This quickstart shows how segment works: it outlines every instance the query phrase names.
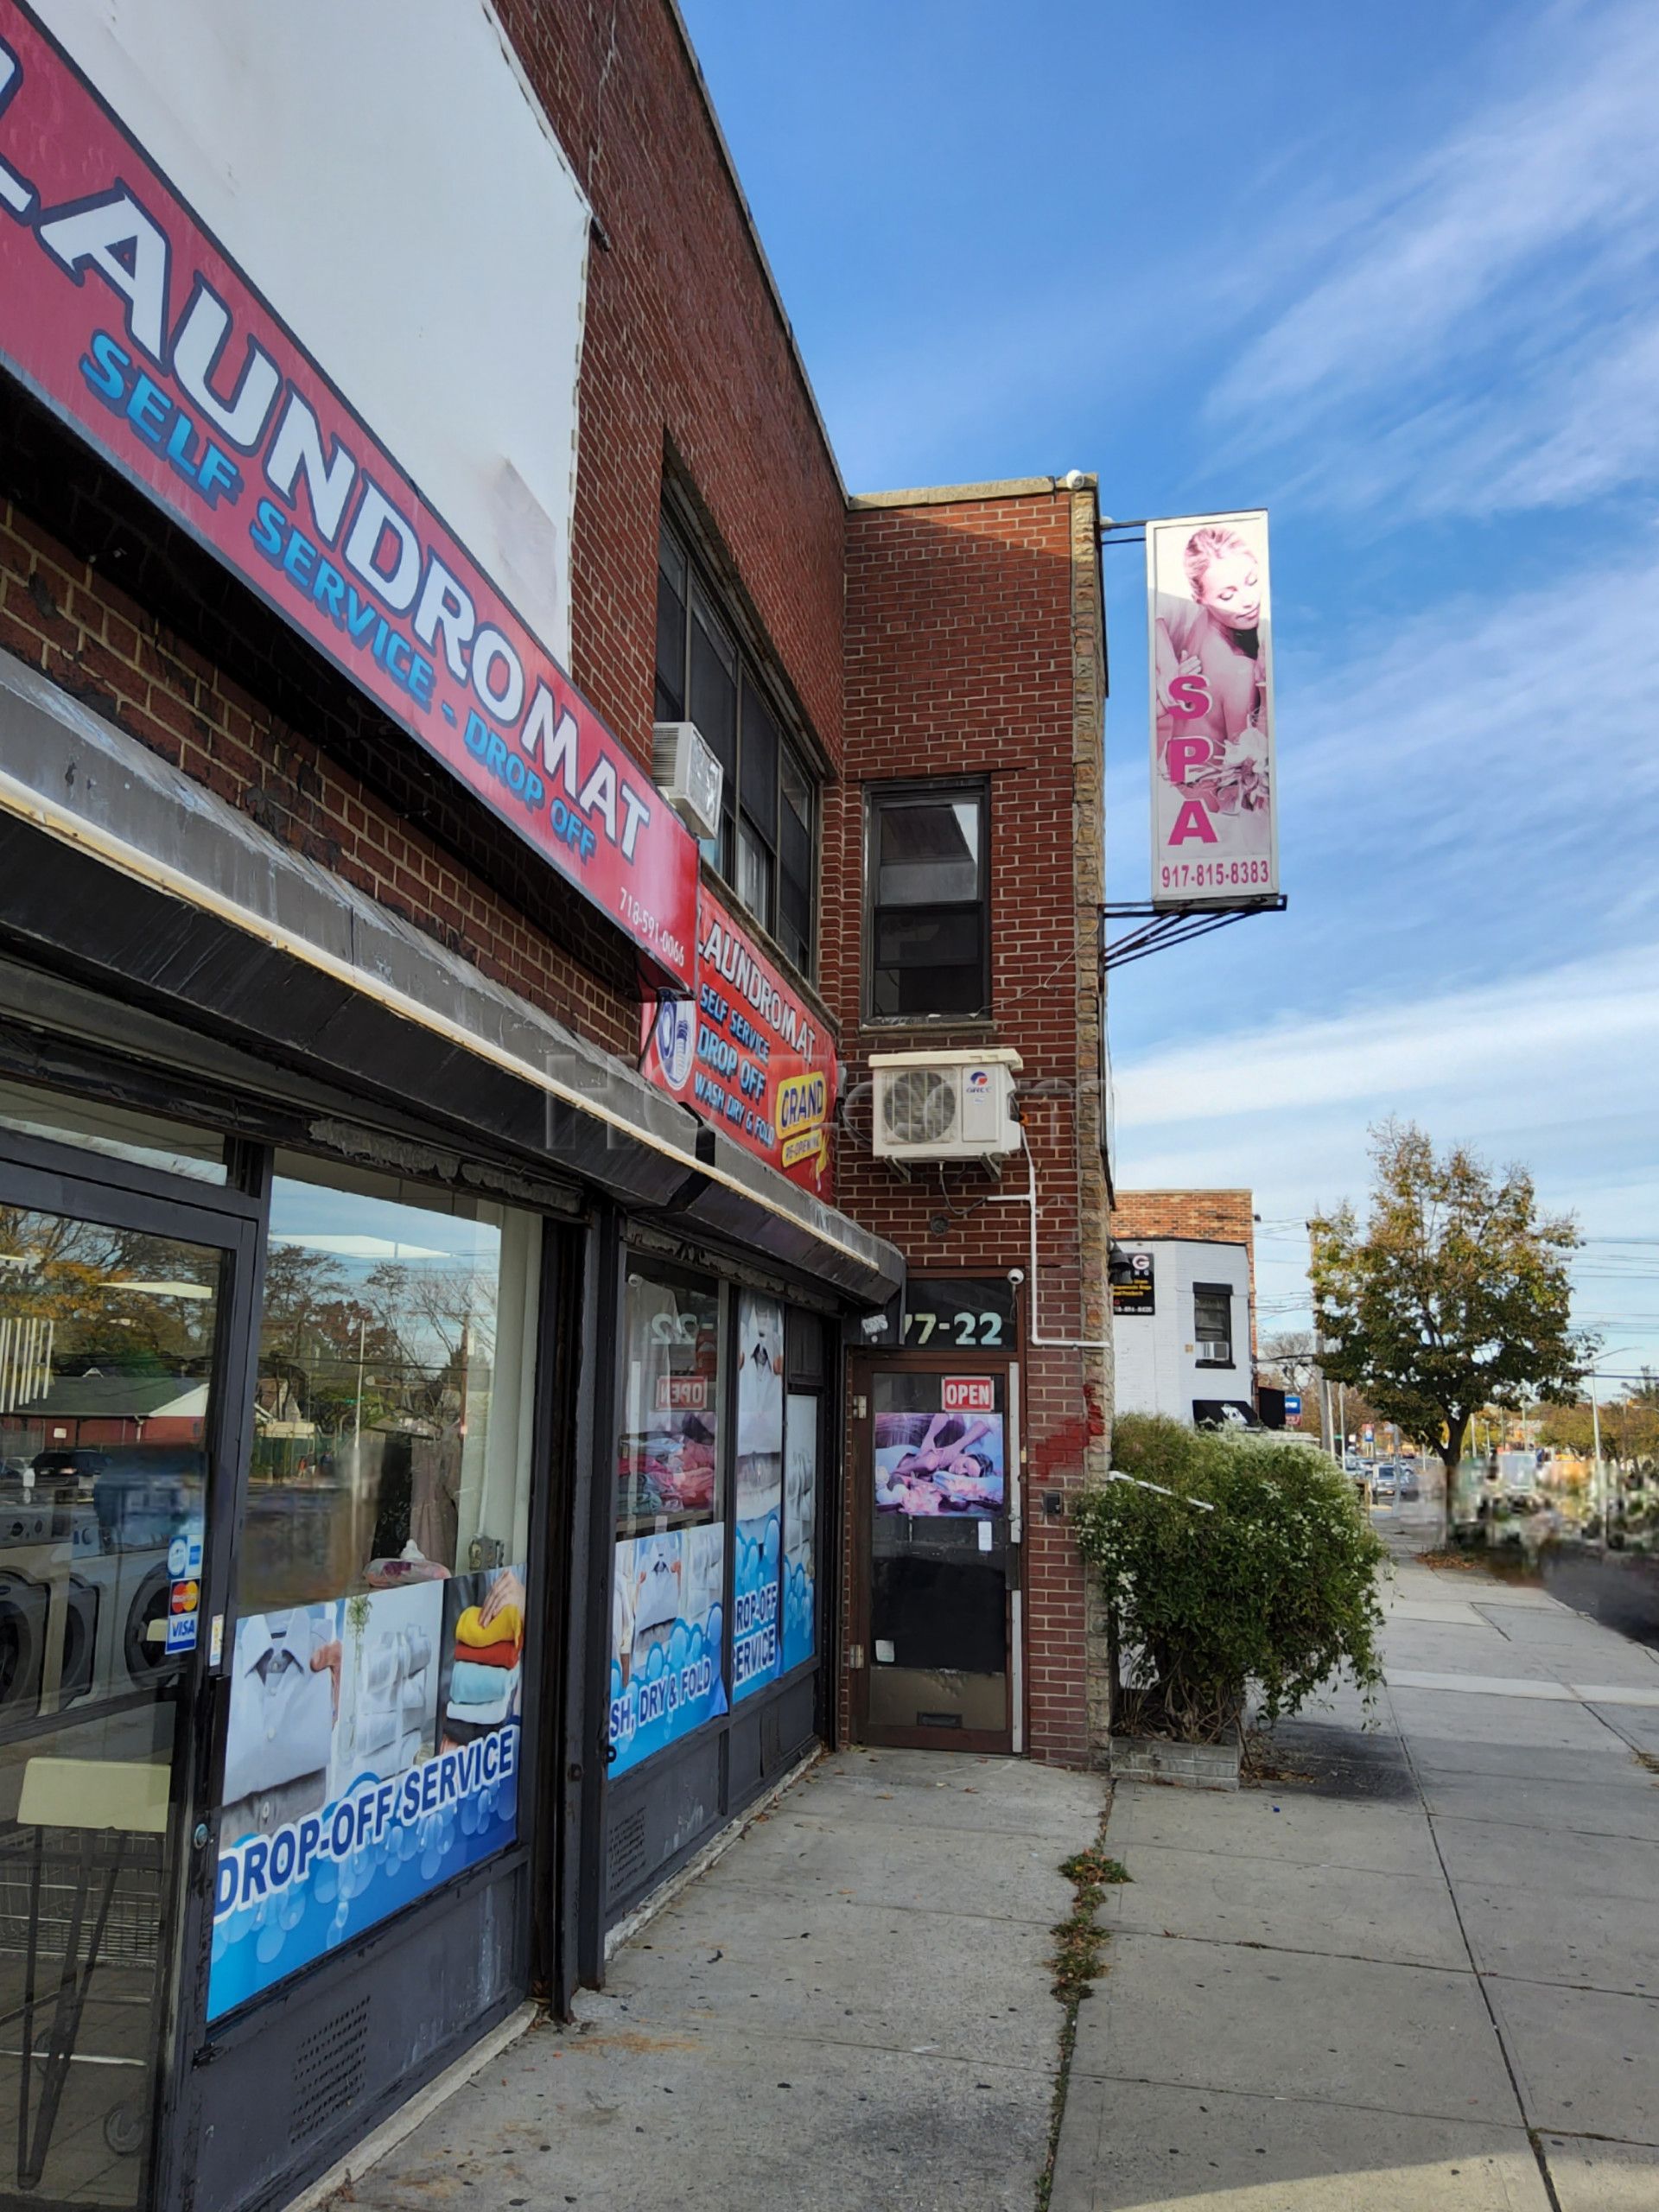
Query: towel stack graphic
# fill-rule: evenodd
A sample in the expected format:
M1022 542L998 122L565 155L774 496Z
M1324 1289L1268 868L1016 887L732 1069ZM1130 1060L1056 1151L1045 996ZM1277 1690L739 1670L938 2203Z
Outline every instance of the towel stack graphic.
M466 1727L482 1729L498 1726L517 1711L524 1640L523 1617L518 1605L503 1605L486 1624L478 1606L467 1607L457 1619L447 1713L448 1720Z

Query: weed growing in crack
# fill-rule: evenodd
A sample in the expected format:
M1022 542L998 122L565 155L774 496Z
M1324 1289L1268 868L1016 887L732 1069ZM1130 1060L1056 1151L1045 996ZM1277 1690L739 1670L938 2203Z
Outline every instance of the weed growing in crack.
M1072 1911L1051 1930L1056 1943L1050 1961L1054 1974L1052 1991L1064 2007L1057 2078L1052 2103L1049 2146L1037 2194L1037 2212L1048 2212L1071 2065L1075 2048L1077 2008L1102 1969L1102 1952L1108 1933L1096 1923L1096 1914L1108 1888L1132 1879L1122 1864L1102 1848L1110 1802L1096 1843L1062 1861L1059 1871L1074 1886Z

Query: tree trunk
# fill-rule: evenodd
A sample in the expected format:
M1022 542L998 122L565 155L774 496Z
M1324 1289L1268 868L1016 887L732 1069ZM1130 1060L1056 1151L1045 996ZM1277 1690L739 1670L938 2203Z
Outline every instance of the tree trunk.
M1454 1416L1448 1413L1446 1417L1446 1444L1436 1446L1444 1468L1441 1543L1448 1546L1452 1538L1453 1500L1457 1472L1461 1462L1462 1448L1467 1432L1469 1416L1465 1414Z

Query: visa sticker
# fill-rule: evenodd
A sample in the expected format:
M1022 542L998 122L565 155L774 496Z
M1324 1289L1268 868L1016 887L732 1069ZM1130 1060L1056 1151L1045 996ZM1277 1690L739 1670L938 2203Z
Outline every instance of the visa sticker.
M196 1646L198 1615L194 1612L170 1616L167 1623L166 1650L170 1653L193 1650Z

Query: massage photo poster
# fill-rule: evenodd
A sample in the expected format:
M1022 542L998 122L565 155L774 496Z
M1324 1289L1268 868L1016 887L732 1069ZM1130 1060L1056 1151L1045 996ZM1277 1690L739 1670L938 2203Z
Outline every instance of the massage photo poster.
M216 1878L207 2017L216 2019L515 1840L524 1656L524 1567L521 1565L397 1586L244 1618L235 1633Z
M1152 759L1152 898L1157 908L1221 908L1275 897L1279 891L1271 626L1267 513L1249 512L1147 521L1146 533Z

